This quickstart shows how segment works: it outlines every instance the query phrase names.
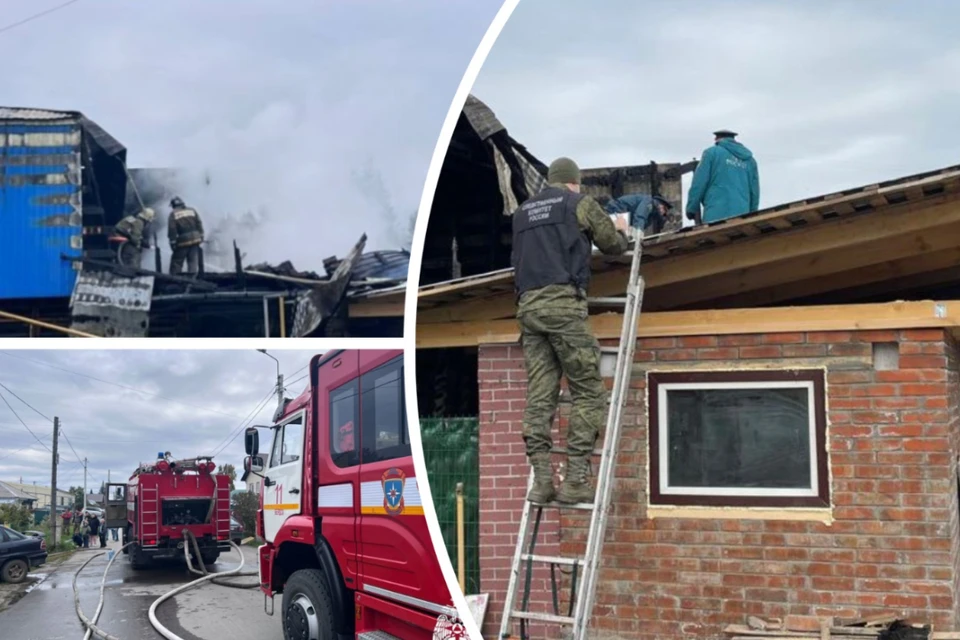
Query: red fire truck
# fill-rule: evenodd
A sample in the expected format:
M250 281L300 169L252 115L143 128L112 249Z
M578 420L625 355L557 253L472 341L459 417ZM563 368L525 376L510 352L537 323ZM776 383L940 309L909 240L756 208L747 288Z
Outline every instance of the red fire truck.
M210 565L216 561L221 551L230 551L230 476L215 473L216 465L208 456L176 461L167 453L159 453L156 462L141 465L132 475L126 484L108 484L107 489L105 527L123 529L123 544L137 543L123 550L130 556L132 568L139 569L157 559L184 558L184 531L191 531L198 541L203 564Z
M274 418L269 456L259 456L259 426L246 430L246 471L263 477L257 530L266 543L259 548L259 572L267 613L273 616L273 596L283 594L281 618L285 639L324 640L355 638L418 640L434 638L437 630L458 628L457 615L430 540L414 469L404 401L404 364L401 350L340 350L313 357L309 366L310 385L296 400L285 400ZM458 638L459 630L436 635Z

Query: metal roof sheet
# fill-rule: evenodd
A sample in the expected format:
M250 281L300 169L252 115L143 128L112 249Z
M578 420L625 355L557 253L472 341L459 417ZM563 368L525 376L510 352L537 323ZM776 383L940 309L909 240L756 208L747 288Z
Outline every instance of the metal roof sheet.
M0 119L9 120L34 120L41 121L71 119L79 117L79 113L73 112L59 111L40 109L13 107L0 107Z

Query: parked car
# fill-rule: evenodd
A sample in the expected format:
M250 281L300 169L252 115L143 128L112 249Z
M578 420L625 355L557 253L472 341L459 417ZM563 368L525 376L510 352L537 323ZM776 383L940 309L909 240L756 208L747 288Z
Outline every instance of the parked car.
M95 507L88 507L85 511L86 514L91 515L96 515L98 518L103 519L104 512L101 508Z
M29 572L30 568L40 566L46 562L47 554L45 540L41 537L31 537L4 526L0 526L0 582L19 583L25 580Z
M230 518L230 539L239 546L244 537L244 527L239 521L232 517Z

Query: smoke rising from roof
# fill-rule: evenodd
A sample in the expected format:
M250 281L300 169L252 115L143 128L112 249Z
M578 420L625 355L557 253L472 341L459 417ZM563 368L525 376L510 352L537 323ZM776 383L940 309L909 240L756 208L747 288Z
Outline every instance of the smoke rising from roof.
M415 211L440 127L466 67L501 1L389 3L356 0L290 1L248 0L196 2L177 0L133 6L122 0L103 0L95 3L81 3L4 34L0 53L19 62L4 75L4 88L9 104L81 111L127 146L129 167L176 167L176 183L156 199L158 240L163 248L169 195L177 194L199 211L212 242L204 249L208 264L232 267L232 242L235 238L248 263L292 261L298 269L323 272L323 258L346 254L364 231L368 236L367 250L399 248L403 227L385 218L385 211ZM373 157L382 190L371 200L353 177ZM33 5L25 0L10 0L10 20L29 14Z

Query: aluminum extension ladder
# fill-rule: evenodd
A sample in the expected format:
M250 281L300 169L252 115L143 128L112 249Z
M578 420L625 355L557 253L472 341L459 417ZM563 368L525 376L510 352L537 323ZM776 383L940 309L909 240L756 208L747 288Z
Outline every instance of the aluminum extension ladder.
M512 639L511 626L519 621L521 639L528 640L528 625L532 622L572 627L572 640L586 640L588 626L594 605L597 579L614 477L615 459L621 432L621 418L631 379L631 368L636 345L637 325L642 307L644 283L640 273L643 233L637 229L625 298L599 298L589 300L595 306L623 306L623 320L613 382L602 448L594 452L600 459L594 503L567 505L554 502L546 505L535 505L525 499L500 628L500 640ZM568 509L592 512L585 554L582 558L535 555L534 551L544 509ZM550 565L554 614L525 611L528 605L534 563ZM556 571L559 566L571 567L571 589L569 607L566 615L560 615ZM526 567L523 600L520 609L514 608L522 566L525 561ZM582 584L577 592L577 572L582 569ZM537 511L530 533L531 511ZM532 488L533 473L531 469L527 487ZM565 449L555 448L552 453L566 454ZM523 548L530 532L528 549Z

